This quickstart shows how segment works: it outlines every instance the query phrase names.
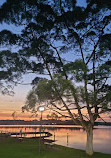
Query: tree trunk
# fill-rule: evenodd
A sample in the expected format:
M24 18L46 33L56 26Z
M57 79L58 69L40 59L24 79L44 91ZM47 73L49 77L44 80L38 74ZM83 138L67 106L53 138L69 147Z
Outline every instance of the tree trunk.
M90 125L86 131L87 133L87 138L86 149L86 153L89 155L93 155L93 127L91 126Z

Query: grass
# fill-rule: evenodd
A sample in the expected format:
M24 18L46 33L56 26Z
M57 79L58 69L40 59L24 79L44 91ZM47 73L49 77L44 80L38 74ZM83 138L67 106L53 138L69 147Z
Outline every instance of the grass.
M1 139L0 140L0 158L63 158L61 157L66 158L111 158L111 154L94 153L94 155L92 156L87 156L85 152L86 151L75 149L69 148L61 146L55 145L54 146L54 147L46 148L42 143L41 152L39 152L39 144L38 140L24 139L24 140L20 142L21 141L16 138L3 138Z

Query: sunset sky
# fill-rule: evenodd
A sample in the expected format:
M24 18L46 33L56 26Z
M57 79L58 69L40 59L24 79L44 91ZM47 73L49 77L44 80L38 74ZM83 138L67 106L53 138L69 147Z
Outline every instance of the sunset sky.
M25 104L26 96L29 91L30 89L31 91L31 86L29 85L19 85L15 87L14 88L14 92L15 92L14 96L9 96L0 94L0 119L12 119L12 118L11 114L15 111L16 111L16 115L18 119L31 119L30 116L32 115L29 113L22 114L21 109L24 104ZM17 30L19 34L20 31L20 27L19 29L17 29L12 25L3 24L3 26L1 23L0 27L0 31L4 29L7 29L12 31L12 29L15 33ZM31 83L32 79L34 79L35 76L34 75L30 75L26 76L26 74L23 78L23 82L26 83ZM78 0L78 5L85 5L85 1ZM0 0L0 7L3 3L7 0ZM68 57L71 58L72 58L72 56ZM35 118L31 118L33 119Z
M22 113L21 109L24 104L25 104L26 96L28 93L30 89L31 91L31 86L29 85L19 85L15 87L14 88L14 92L15 92L14 96L9 96L0 94L0 120L3 119L3 120L8 119L12 119L12 116L11 116L14 111L16 111L16 119L27 119L25 120L36 119L34 118L30 118L31 114L29 113ZM23 83L32 83L30 82L34 79L35 75L24 75L22 81L23 79ZM1 24L0 27L0 31L4 29L14 30L12 31L16 32L16 30L16 28L12 25L9 26L5 24ZM78 5L84 5L85 7L85 1L78 0ZM0 0L0 6L6 1L4 0ZM69 58L69 61L72 57L72 54ZM20 31L20 27L19 30L17 30L18 31ZM45 112L44 117L46 114ZM2 49L1 47L0 49ZM37 119L39 119L38 117Z

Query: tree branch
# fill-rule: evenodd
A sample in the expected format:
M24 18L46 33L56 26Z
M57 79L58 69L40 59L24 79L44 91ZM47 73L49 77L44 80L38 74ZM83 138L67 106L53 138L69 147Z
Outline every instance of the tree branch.
M105 24L101 31L101 35L100 35L98 40L95 45L93 51L90 56L87 62L86 61L86 65L89 63L92 57L95 52L100 40L103 33L103 31L105 28L107 24Z

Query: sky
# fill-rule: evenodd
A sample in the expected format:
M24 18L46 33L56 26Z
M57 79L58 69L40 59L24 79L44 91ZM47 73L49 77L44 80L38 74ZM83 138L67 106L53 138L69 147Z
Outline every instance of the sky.
M11 116L14 111L16 111L16 119L23 119L27 120L38 119L40 118L36 118L34 117L30 118L31 114L29 113L22 113L21 107L25 105L26 97L28 93L31 89L32 88L31 85L19 85L15 87L14 88L14 92L15 92L14 96L2 95L0 93L0 120L3 119L3 120L8 119L13 119L12 116ZM13 32L17 32L18 30L18 34L20 32L21 28L16 29L13 25L2 24L1 26L0 24L0 31L4 29L14 30L13 31ZM34 78L36 76L32 75L24 75L23 78L23 82L27 83L31 83L31 82ZM78 0L78 3L76 3L80 6L86 6L86 1L84 0ZM0 6L6 1L4 0L0 0ZM70 61L73 57L72 55L71 55L67 57L69 58ZM45 113L44 116L46 117Z
M15 92L14 96L2 95L0 95L0 119L12 119L12 116L11 116L14 111L16 111L16 117L19 119L32 119L30 118L31 114L29 113L22 114L21 109L23 105L24 107L25 103L26 97L28 93L31 89L32 87L29 85L19 85L15 87L14 88L14 92ZM12 31L13 29L13 32L18 32L18 34L21 30L21 28L17 28L17 29L12 25L3 24L1 25L0 26L0 31L4 29L7 29ZM36 76L32 75L28 75L23 76L23 82L31 83L31 82L34 78ZM78 5L83 6L83 5L85 6L86 5L85 0L84 1L78 0ZM5 1L7 0L0 0L0 7ZM69 60L73 58L73 56L71 56L70 55ZM36 118L31 118L34 119Z

